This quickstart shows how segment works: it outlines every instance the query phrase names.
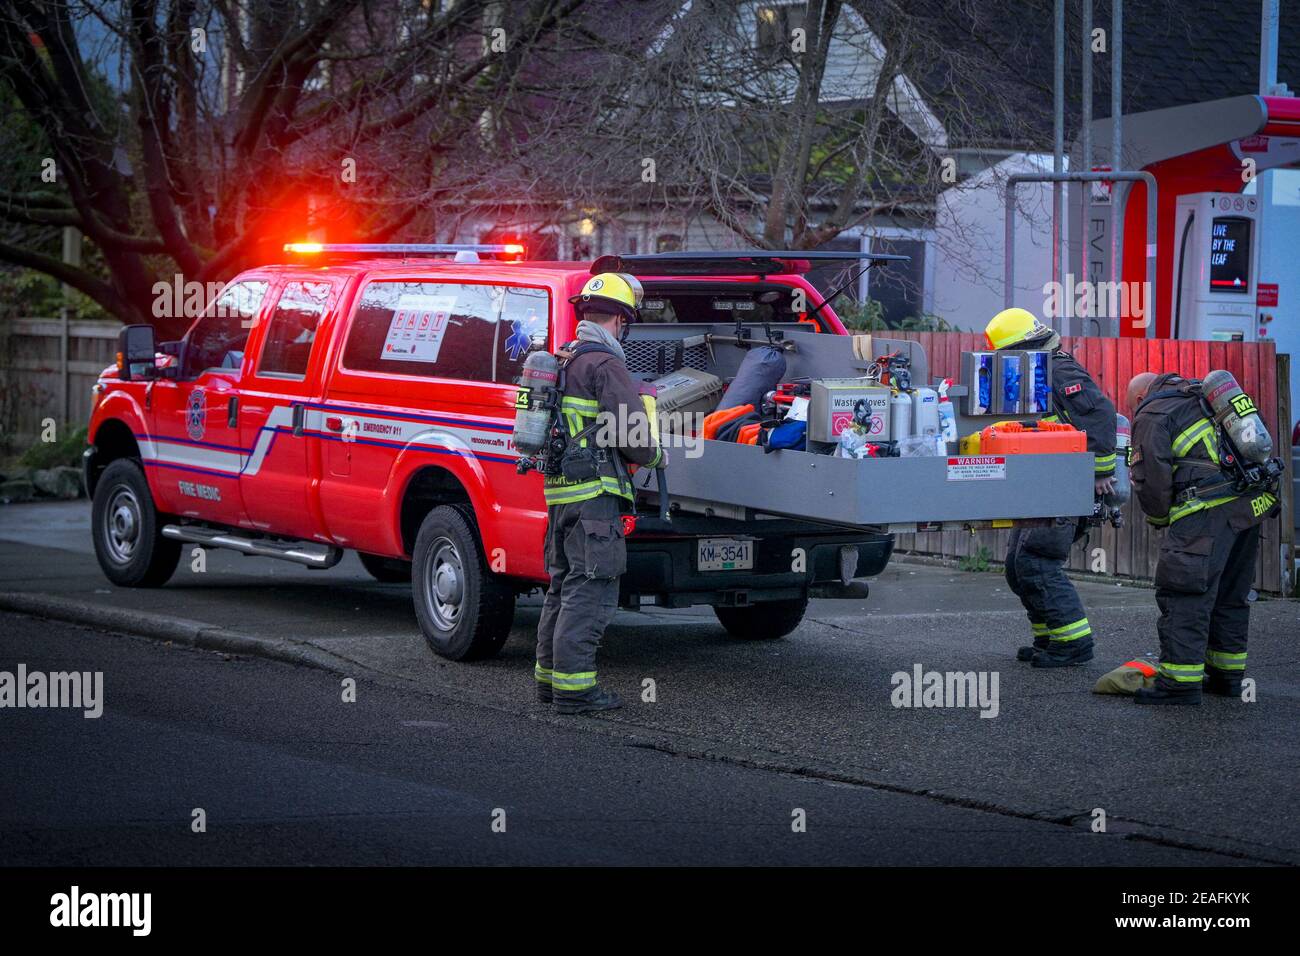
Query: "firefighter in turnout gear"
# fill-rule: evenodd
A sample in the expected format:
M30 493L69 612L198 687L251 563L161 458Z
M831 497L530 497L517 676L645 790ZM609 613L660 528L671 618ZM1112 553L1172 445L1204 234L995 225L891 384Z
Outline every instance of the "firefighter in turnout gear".
M1016 659L1031 662L1033 667L1059 667L1087 663L1093 656L1092 630L1080 598L1063 569L1073 543L1086 531L1085 521L1074 518L1057 518L1050 526L1013 529L1005 561L1006 580L1026 610L1032 633L1032 645L1020 647ZM1052 412L1042 420L1065 422L1086 433L1087 450L1094 454L1095 492L1099 496L1113 490L1117 426L1115 407L1080 364L1068 353L1060 350L1060 334L1044 326L1028 310L1012 308L997 314L986 327L985 338L991 349L1034 349L1051 351Z
M1202 691L1239 698L1247 655L1248 597L1255 569L1262 521L1278 513L1278 495L1266 487L1236 491L1220 466L1228 450L1215 422L1207 415L1199 382L1170 373L1157 376L1149 372L1135 376L1128 389L1129 405L1135 409L1131 455L1131 477L1138 501L1151 525L1164 529L1155 577L1160 658L1154 686L1136 691L1135 701L1145 704L1200 704Z
M563 379L560 413L569 441L560 472L544 478L547 521L545 556L550 580L538 626L535 674L539 700L554 703L558 713L575 714L621 707L619 696L597 684L596 656L598 645L617 607L620 578L627 568L622 512L633 510L634 493L626 463L655 468L663 463L653 405L630 376L622 346L629 324L637 320L641 294L640 282L630 275L606 273L592 277L572 302L580 320L576 330L577 340L560 351Z

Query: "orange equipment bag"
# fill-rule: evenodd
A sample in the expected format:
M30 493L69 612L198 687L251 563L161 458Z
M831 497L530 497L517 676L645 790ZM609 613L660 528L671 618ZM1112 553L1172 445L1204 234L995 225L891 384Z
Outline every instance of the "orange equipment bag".
M1068 424L1056 422L1030 422L1008 421L997 423L982 430L979 448L982 455L997 454L1039 454L1086 451L1086 433Z

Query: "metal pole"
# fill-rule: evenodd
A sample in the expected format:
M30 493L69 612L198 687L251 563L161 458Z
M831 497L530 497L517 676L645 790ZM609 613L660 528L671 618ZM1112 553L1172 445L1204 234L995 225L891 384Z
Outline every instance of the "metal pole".
M69 352L70 321L72 310L72 288L64 283L62 287L62 302L60 310L60 391L59 404L60 416L57 427L63 427L70 423L71 400L70 395ZM62 229L62 260L66 265L81 266L81 234L77 228L68 226Z
M1065 0L1055 0L1054 7L1054 108L1053 173L1058 175L1064 172L1064 69L1065 47ZM1053 183L1052 244L1052 278L1063 290L1064 278L1063 245L1064 241L1063 218L1063 187L1059 181Z
M1004 227L1004 307L1011 307L1014 288L1014 260L1012 254L1015 235L1015 189L1018 184L1030 182L1051 182L1055 183L1078 182L1084 184L1107 181L1117 184L1121 182L1143 182L1148 189L1147 217L1147 233L1153 240L1146 245L1146 279L1151 293L1144 303L1149 337L1156 306L1156 245L1155 241L1157 220L1157 181L1152 173L1145 171L1067 173L1057 174L1039 173L1019 174L1008 177L1006 188ZM1123 302L1122 289L1116 285L1121 307Z
M1259 94L1263 96L1270 95L1277 83L1279 0L1263 0L1262 6L1259 74Z
M1112 0L1112 28L1110 40L1111 62L1111 170L1116 171L1123 169L1122 158L1122 0ZM1123 224L1121 210L1119 181L1115 180L1111 186L1110 230L1111 234L1111 280L1118 289L1123 277ZM1109 335L1118 335L1122 324L1122 316L1108 320ZM1148 302L1148 338L1154 325L1154 317ZM1154 246L1156 237L1154 231L1147 236L1148 247ZM1148 196L1149 205L1154 204L1154 193Z
M1092 167L1091 123L1093 118L1091 40L1093 15L1092 0L1082 0L1081 101L1081 161L1079 171L1090 172ZM1091 184L1080 183L1080 195L1078 240L1080 279L1085 282L1089 281L1088 267L1089 247L1088 236L1090 213ZM1073 330L1076 334L1089 332L1086 321L1092 317L1091 313L1081 317L1083 321Z

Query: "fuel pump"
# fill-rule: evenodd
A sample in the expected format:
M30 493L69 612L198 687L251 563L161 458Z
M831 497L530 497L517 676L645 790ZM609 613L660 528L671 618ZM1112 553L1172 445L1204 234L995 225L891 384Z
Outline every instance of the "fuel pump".
M1255 341L1257 337L1257 308L1259 201L1256 196L1206 191L1177 197L1174 238L1174 295L1171 330L1172 338L1224 341Z

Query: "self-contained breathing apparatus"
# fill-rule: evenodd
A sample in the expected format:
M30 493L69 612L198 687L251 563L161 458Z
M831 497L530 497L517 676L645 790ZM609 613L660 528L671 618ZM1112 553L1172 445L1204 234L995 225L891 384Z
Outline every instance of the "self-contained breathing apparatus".
M1085 521L1089 527L1098 527L1107 523L1117 529L1123 527L1123 515L1122 508L1131 498L1131 482L1129 470L1128 453L1131 442L1131 426L1128 418L1121 414L1116 416L1116 442L1115 467L1112 477L1114 490L1095 496L1093 514Z
M561 476L570 481L588 481L598 478L605 468L631 484L626 462L616 450L597 446L591 439L602 423L599 418L573 435L562 409L567 366L580 355L595 352L617 355L614 350L596 343L584 342L564 346L562 360L538 347L529 353L518 381L519 387L515 401L516 415L513 438L516 449L522 453L516 464L517 473L523 475L535 470L549 477ZM660 466L656 471L661 521L670 522L666 477ZM655 414L652 401L646 403L646 415Z
M1212 498L1230 492L1241 495L1275 492L1284 469L1282 461L1272 456L1273 444L1271 436L1259 415L1253 400L1243 391L1233 375L1225 370L1214 370L1202 380L1190 380L1184 389L1171 390L1148 396L1146 400L1190 394L1196 397L1205 416L1213 424L1218 460L1218 475L1207 481L1199 481L1177 493L1174 505L1185 504L1198 498ZM1186 463L1176 458L1176 464Z

